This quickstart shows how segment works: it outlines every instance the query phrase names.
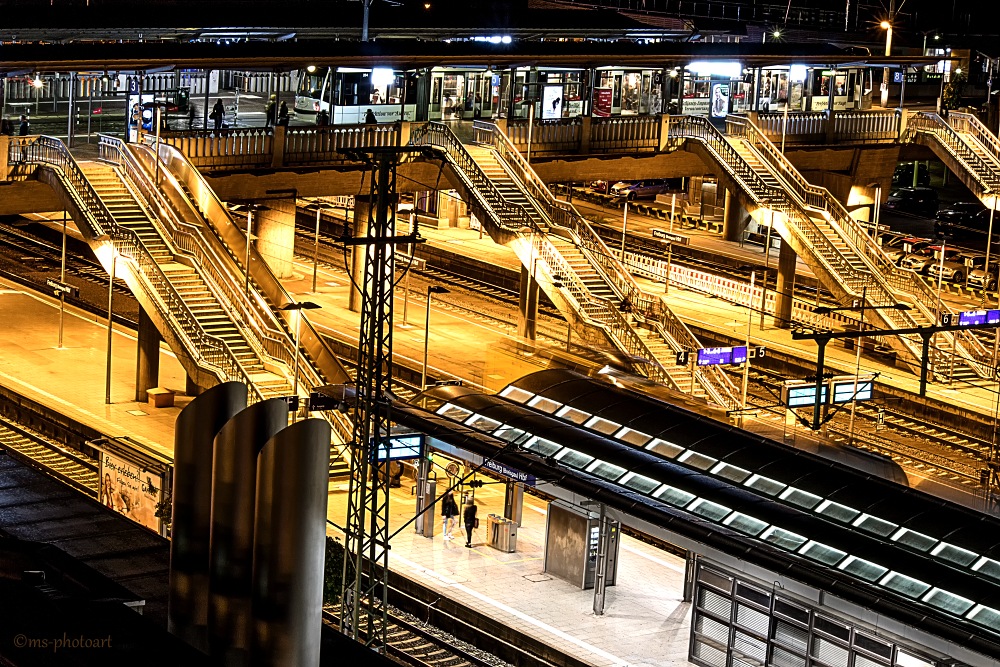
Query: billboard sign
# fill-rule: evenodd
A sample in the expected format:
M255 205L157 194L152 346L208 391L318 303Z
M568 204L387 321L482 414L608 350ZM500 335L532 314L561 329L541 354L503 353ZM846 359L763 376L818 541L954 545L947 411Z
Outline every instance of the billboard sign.
M103 450L100 460L100 502L107 507L156 532L161 533L161 519L155 516L158 504L163 499L164 476L149 471L125 459Z
M612 107L613 91L609 88L596 88L594 91L593 115L599 117L610 117L612 112Z

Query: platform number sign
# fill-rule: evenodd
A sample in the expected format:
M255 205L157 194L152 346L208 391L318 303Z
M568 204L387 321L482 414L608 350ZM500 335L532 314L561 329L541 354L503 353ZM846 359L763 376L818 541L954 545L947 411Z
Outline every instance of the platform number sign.
M885 408L879 408L877 412L876 425L879 430L883 428L885 423Z
M941 314L941 326L949 326L952 324L953 314L946 312Z
M686 366L689 361L689 351L678 351L676 354L676 366Z

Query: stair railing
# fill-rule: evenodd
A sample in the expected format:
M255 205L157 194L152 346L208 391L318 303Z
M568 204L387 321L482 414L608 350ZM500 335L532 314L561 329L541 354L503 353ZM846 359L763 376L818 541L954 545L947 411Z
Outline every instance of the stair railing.
M993 169L985 160L970 149L952 126L937 114L926 112L918 112L908 120L905 138L910 139L914 134L919 133L932 136L972 178L972 183L966 183L979 198L991 192L1000 191L1000 182Z
M1000 139L975 116L971 114L956 112L949 112L948 122L956 132L969 134L983 146L996 163L991 165L995 174L1000 163Z
M731 134L745 140L781 180L787 194L791 194L795 204L823 211L835 232L857 252L871 274L881 277L889 289L871 291L873 305L889 305L899 302L894 292L910 295L923 316L930 322L936 321L939 307L937 296L924 281L912 271L898 267L887 257L882 249L827 189L809 183L777 148L748 118L731 116L727 120L727 128ZM989 357L985 346L967 331L944 336L958 345L958 349L975 367L983 364ZM888 317L894 327L913 327L919 324L918 320L900 311L887 311L879 314L884 318ZM916 354L916 342L908 339L907 346ZM796 216L797 220L809 219L807 215Z
M182 298L176 291L136 233L118 224L89 182L76 161L61 140L51 137L39 136L29 143L19 145L21 162L41 163L53 167L62 187L73 200L81 221L81 231L89 232L91 241L104 233L109 236L116 251L122 256L132 260L153 290L146 292L166 321L173 323L174 330L186 344L192 359L200 360L222 381L238 380L246 383L249 388L251 400L259 400L261 396L224 340L219 339L205 332Z

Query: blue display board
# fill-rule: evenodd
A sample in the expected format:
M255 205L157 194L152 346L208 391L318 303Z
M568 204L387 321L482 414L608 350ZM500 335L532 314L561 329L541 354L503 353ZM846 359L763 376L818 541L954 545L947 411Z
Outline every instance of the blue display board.
M959 314L959 320L958 324L961 326L971 326L987 324L995 324L1000 323L1000 310L976 310L974 311L966 311Z
M697 363L698 366L740 364L747 362L747 346L738 346L736 347L726 347L706 348L698 350Z

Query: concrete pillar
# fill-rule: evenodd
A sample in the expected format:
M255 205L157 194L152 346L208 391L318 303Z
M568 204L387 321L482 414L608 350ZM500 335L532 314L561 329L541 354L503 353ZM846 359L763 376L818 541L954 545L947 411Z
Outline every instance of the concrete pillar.
M780 328L790 328L792 312L796 265L797 256L789 244L782 240L780 246L776 287L775 312L776 325Z
M196 380L189 375L186 375L185 384L185 395L192 397L198 396L204 392L206 388L199 385Z
M319 666L321 632L331 428L325 420L305 419L285 428L266 443L258 458L255 508L252 611L253 627L251 650L254 666Z
M723 235L725 240L735 242L740 241L743 229L742 224L742 220L743 210L738 200L728 188L725 192L725 201L723 227Z
M136 402L146 402L148 398L147 390L158 385L159 355L161 338L160 334L144 309L140 306L139 310L137 344L136 389Z
M364 247L360 246L351 246L351 274L353 279L349 299L349 310L356 312L361 312L362 300L361 290L364 285L365 272ZM353 237L362 237L368 234L368 226L372 203L369 196L357 195L355 201L353 218L354 224Z
M267 200L267 206L256 211L254 216L257 238L257 250L277 278L282 279L292 276L295 233L295 221L296 209L294 197Z
M215 436L227 422L247 406L247 386L239 382L228 382L213 387L194 399L182 410L175 423L174 468L170 554L168 617L168 631L202 652L208 652L208 600L213 452Z
M581 129L579 153L585 155L590 153L591 130L592 126L592 117L588 115L581 117Z
M281 398L272 398L252 405L235 416L226 424L215 438L212 475L208 632L211 655L223 660L228 667L241 667L250 665L250 648L254 514L258 455L268 441L288 424L288 406Z
M534 341L536 337L536 329L539 289L538 284L526 267L521 267L519 298L518 331L518 336Z

